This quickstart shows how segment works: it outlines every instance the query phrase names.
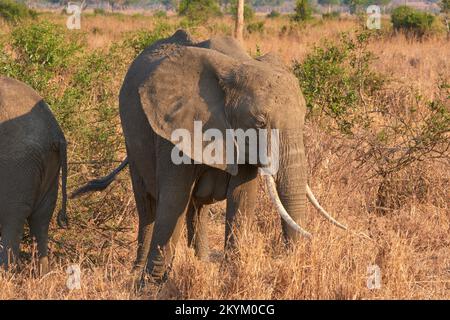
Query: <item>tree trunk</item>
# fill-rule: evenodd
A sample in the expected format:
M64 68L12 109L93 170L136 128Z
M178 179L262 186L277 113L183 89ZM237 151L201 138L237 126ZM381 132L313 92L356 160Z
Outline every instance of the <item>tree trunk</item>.
M235 32L235 37L239 42L243 43L243 39L244 19L244 0L238 0L237 4Z

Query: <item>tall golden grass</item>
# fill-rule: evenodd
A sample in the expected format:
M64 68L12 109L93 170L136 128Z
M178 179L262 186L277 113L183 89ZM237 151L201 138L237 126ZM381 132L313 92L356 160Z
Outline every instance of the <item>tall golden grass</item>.
M76 217L82 214L92 215L86 224L73 225L70 230L58 230L54 224L51 229L52 272L42 278L36 277L35 259L25 254L25 264L20 273L0 272L0 299L321 299L450 299L450 174L448 162L427 162L415 165L413 176L404 174L396 185L400 189L416 182L419 177L424 180L421 196L409 192L401 205L382 214L376 212L372 207L379 181L367 177L366 173L352 165L348 158L335 154L338 147L333 137L312 123L307 123L305 135L308 156L310 185L323 206L351 228L351 232L345 232L332 226L318 216L312 206L308 207L309 217L306 226L314 235L311 242L301 241L288 253L283 246L279 219L266 195L263 184L260 184L259 203L254 217L250 217L240 232L238 247L240 253L225 263L223 256L224 218L224 203L213 205L209 212L209 239L212 252L208 262L196 260L192 249L187 248L185 237L180 240L169 280L158 291L151 287L137 294L133 289L130 272L136 249L137 219L128 172L122 173L118 181L105 192L89 196L87 208L77 200L69 203L69 215L77 222ZM421 95L431 98L436 94L436 81L441 77L450 77L450 42L438 37L416 42L399 35L381 37L370 48L379 57L375 66L380 72L390 75L404 85L418 89ZM266 19L264 33L247 34L245 45L248 51L277 52L286 63L302 59L323 39L336 40L340 32L354 29L357 23L351 20L320 22L308 25L301 29L281 32L283 25L288 25L286 19ZM151 31L155 23L151 17L113 16L89 16L83 18L83 30L88 33L88 45L91 50L107 47L122 38L125 32L143 28ZM231 20L223 18L212 21L209 26L193 29L194 35L200 39L207 39L211 34L231 32ZM69 290L66 285L68 276L65 271L69 264L81 264L81 290ZM368 267L378 265L381 272L381 288L368 289ZM82 176L87 180L99 173L98 166L95 172L87 165L72 165L71 178ZM49 18L63 25L65 17L48 14ZM28 237L24 246L25 252L35 252ZM360 230L370 235L371 241L358 236ZM117 91L123 75L117 76ZM108 220L99 227L98 220ZM171 23L179 18L169 18Z

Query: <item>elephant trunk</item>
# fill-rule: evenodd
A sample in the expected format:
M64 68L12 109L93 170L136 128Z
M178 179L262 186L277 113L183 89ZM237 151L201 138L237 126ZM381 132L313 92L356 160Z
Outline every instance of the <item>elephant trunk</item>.
M347 227L336 220L324 210L315 197L308 185L306 179L306 160L303 141L303 136L295 131L291 132L284 132L280 135L279 152L279 169L276 175L276 183L272 176L265 176L270 195L278 211L283 219L283 232L287 241L296 240L300 235L308 238L312 235L301 227L306 222L306 196L322 216L333 224L342 229L347 230Z
M304 225L306 218L306 188L307 184L306 177L306 160L304 148L302 130L280 131L279 158L279 169L275 177L277 191L282 204L285 209L293 220L299 225ZM283 230L286 240L296 240L301 234L291 227L285 222L283 222Z

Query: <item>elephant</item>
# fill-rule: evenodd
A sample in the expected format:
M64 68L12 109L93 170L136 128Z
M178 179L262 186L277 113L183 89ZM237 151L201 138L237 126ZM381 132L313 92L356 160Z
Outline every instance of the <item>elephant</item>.
M49 271L48 248L48 228L57 203L59 185L60 171L62 176L62 207L58 214L58 223L60 227L66 227L68 222L66 213L67 195L66 189L67 181L67 144L63 133L47 104L34 90L22 82L6 77L0 76L0 226L1 230L0 253L0 265L8 269L19 260L19 248L25 222L29 221L30 233L37 241L39 273L45 274Z
M244 216L253 214L256 205L258 172L267 173L267 162L261 157L251 163L247 142L243 150L236 145L220 150L227 158L232 149L234 154L229 157L235 161L239 153L242 161L213 162L205 159L188 144L173 142L173 133L180 128L195 136L196 122L202 122L201 135L212 129L226 137L229 130L277 129L279 134L279 168L276 173L264 174L271 198L282 218L282 230L287 244L293 243L302 236L311 237L309 233L300 226L305 218L307 197L323 216L341 228L347 228L335 220L320 206L307 184L305 155L303 133L306 104L297 80L275 55L268 54L256 59L251 58L236 40L230 37L218 36L202 42L195 42L185 30L178 30L171 37L158 41L144 50L132 63L125 77L119 96L120 117L126 144L127 157L115 171L105 178L92 181L75 192L76 196L86 192L105 189L113 180L116 174L128 164L139 217L138 251L135 265L152 281L164 281L171 266L176 244L180 234L183 217L188 217L188 235L191 239L198 232L199 248L206 243L203 221L207 205L226 199L225 248L229 250L235 248L235 229L238 225L237 214ZM190 161L177 163L173 159L174 151ZM200 147L206 148L204 140Z

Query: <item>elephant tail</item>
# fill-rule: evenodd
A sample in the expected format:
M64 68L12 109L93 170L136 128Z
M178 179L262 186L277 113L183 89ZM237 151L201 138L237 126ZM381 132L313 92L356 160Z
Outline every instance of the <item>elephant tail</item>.
M68 173L67 162L67 144L65 140L61 140L59 144L59 149L61 161L61 171L62 175L61 179L62 191L62 202L61 209L57 216L57 222L60 228L68 228L69 224L67 214L67 177Z
M102 178L92 180L72 193L70 197L71 199L76 198L83 194L96 191L101 191L107 188L115 179L118 173L120 173L128 164L128 157L122 161L120 165L116 168L108 175Z

